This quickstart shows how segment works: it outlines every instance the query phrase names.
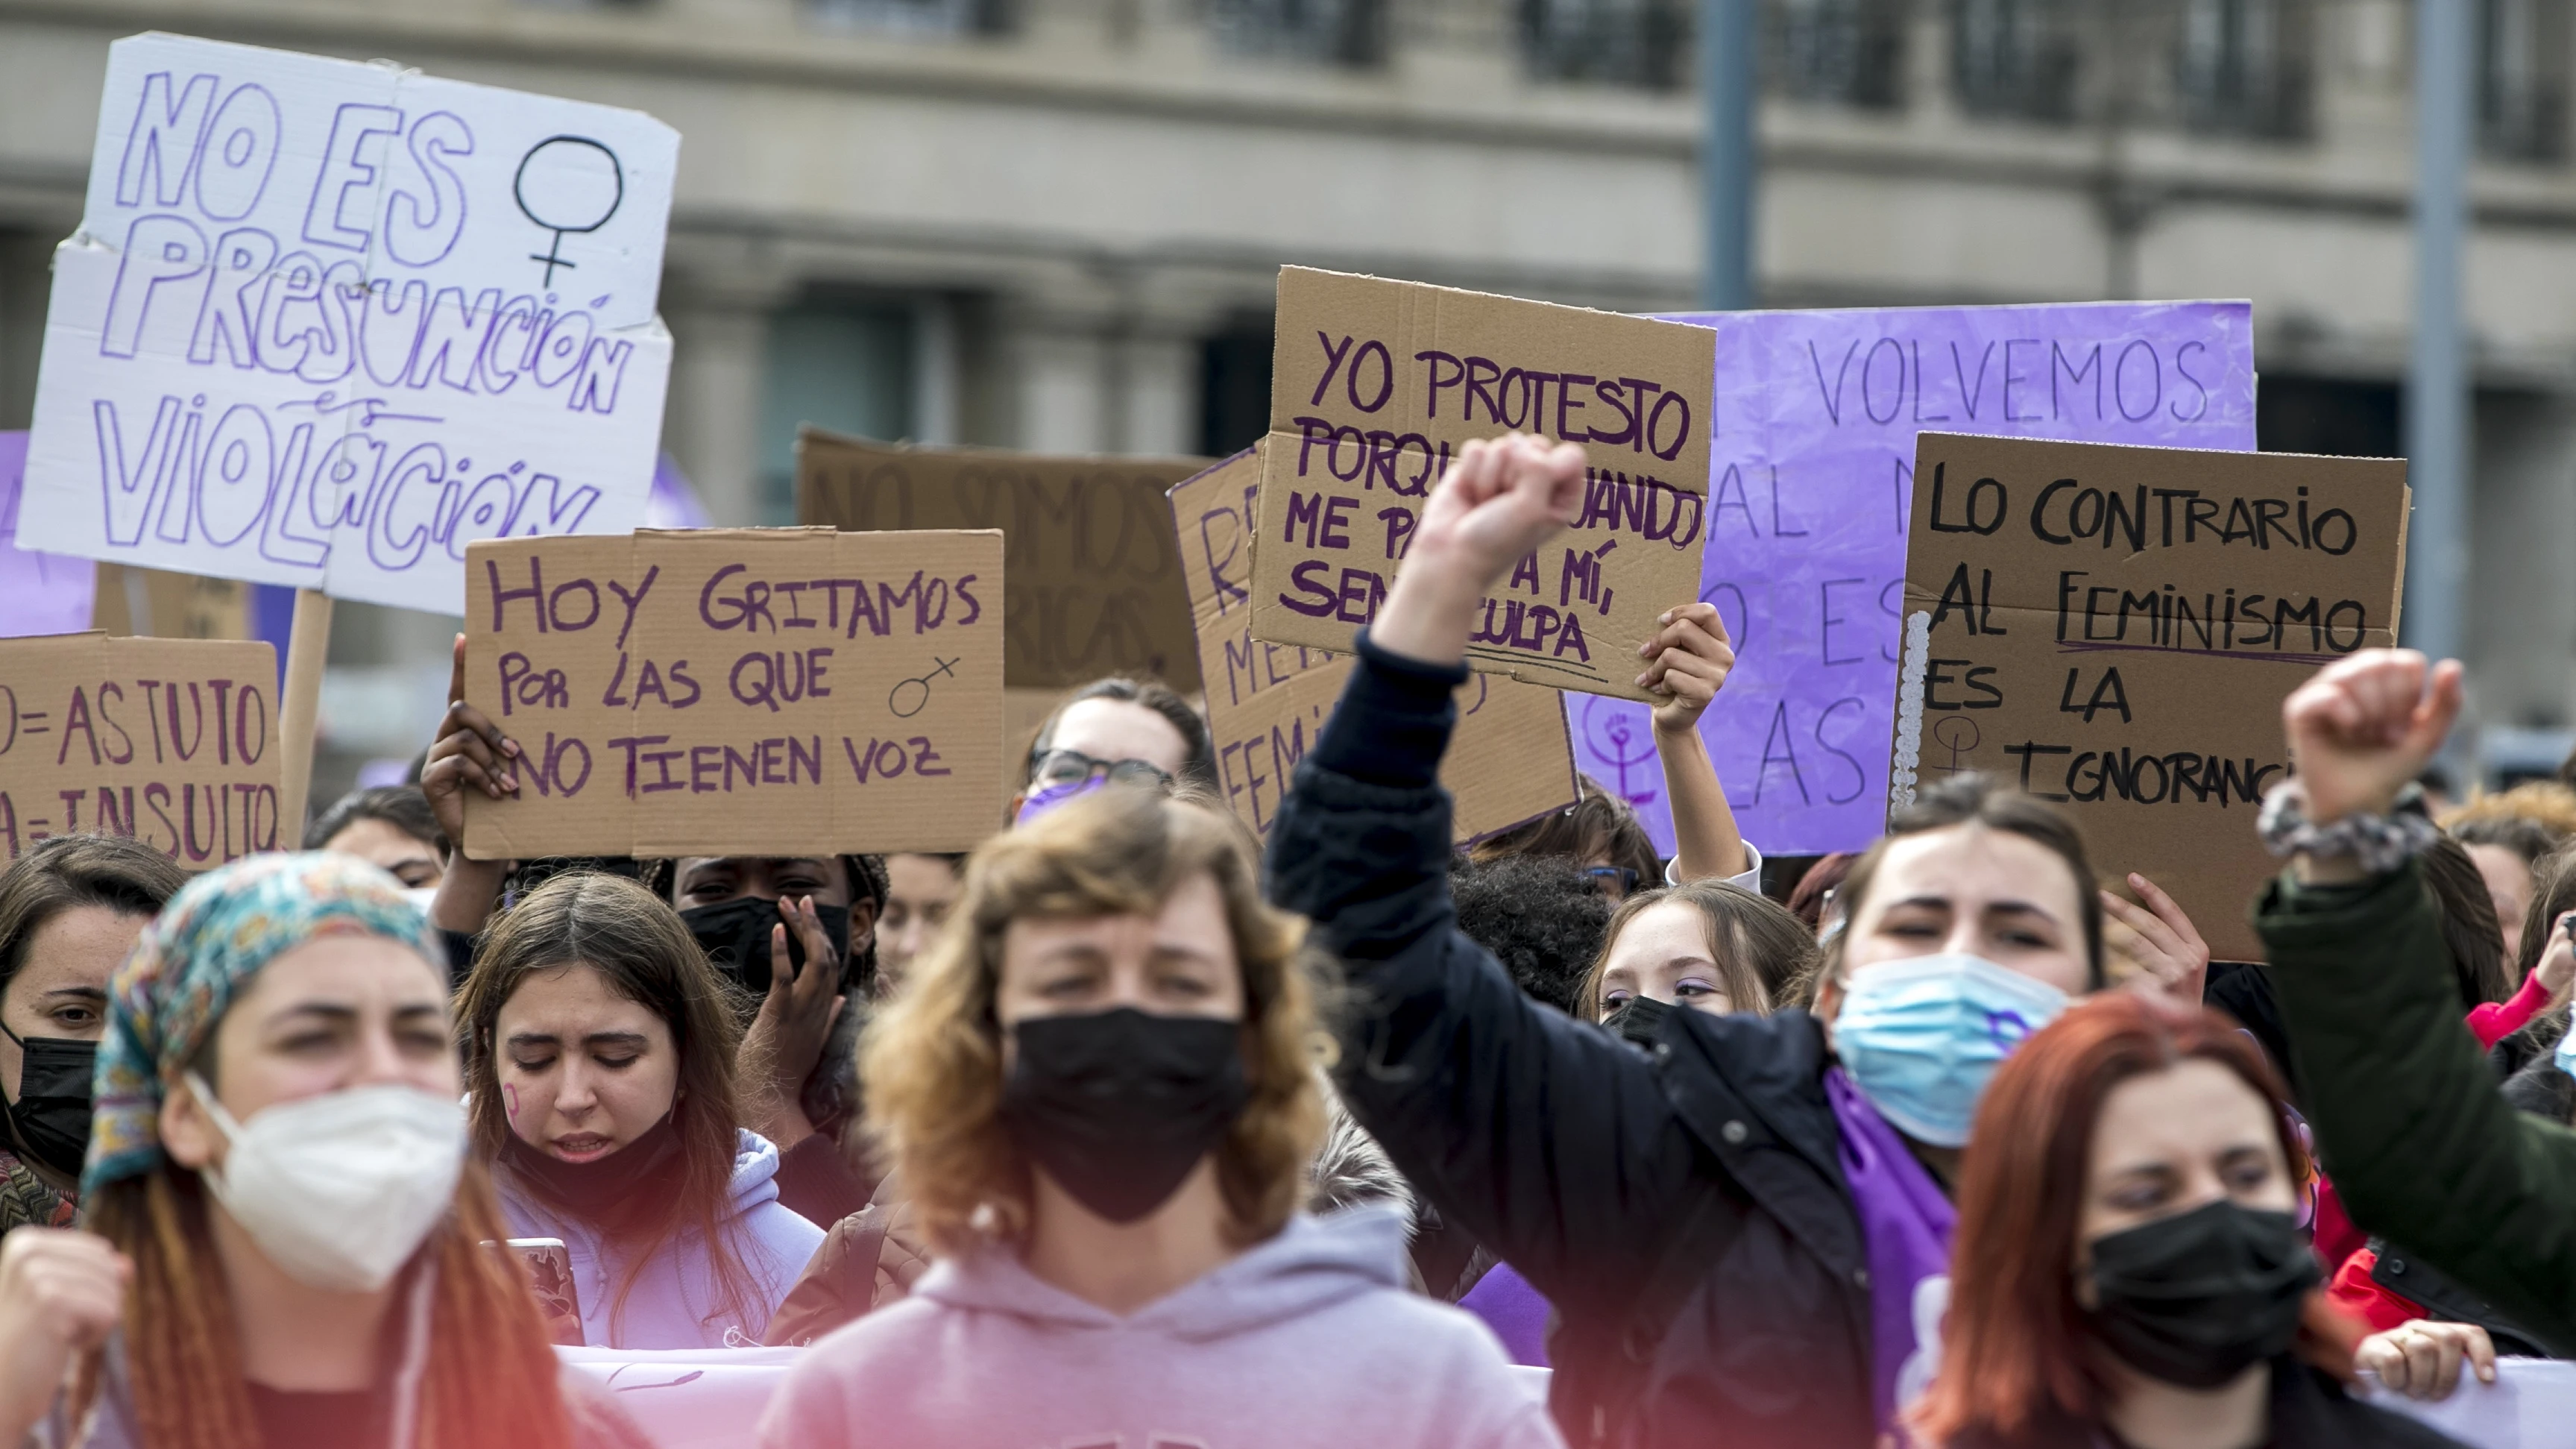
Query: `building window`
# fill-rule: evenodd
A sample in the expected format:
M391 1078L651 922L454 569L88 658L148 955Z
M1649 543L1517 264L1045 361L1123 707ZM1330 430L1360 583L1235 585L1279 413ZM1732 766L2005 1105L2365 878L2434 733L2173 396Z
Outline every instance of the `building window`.
M2184 124L2199 131L2269 138L2290 138L2306 134L2310 126L2311 8L2300 0L2181 0L2175 86Z
M1906 14L1904 0L1773 0L1766 6L1765 67L1771 90L1793 98L1875 109L1895 109L1903 104L1902 77Z
M761 524L780 525L795 523L795 443L800 424L892 442L914 435L917 313L906 305L819 298L776 314L770 321L761 431Z
M1383 63L1387 54L1387 0L1206 0L1208 23L1220 48L1237 54L1280 57L1331 65L1370 67Z
M1520 0L1521 34L1524 60L1531 75L1547 80L1588 81L1654 89L1674 89L1689 75L1692 30L1688 0Z
M2081 49L2069 0L1955 0L1952 9L1953 80L1962 108L1975 115L2062 122L2075 118Z
M1006 29L1009 18L1007 0L806 0L809 14L819 22L833 26L929 36L959 36L994 33Z
M1200 453L1207 456L1224 457L1252 445L1268 430L1274 349L1274 332L1268 315L1250 315L1234 320L1224 331L1202 341Z
M2568 0L2479 0L2477 45L2479 145L2489 155L2511 160L2555 162L2567 157L2567 86L2570 33Z

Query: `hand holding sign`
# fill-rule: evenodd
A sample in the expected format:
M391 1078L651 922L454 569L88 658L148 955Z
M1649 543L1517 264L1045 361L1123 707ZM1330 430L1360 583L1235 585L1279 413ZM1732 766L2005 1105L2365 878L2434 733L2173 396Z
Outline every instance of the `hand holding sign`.
M510 765L519 758L520 748L474 706L464 701L466 636L456 636L449 692L451 702L427 756L420 783L441 829L451 841L462 841L465 832L464 791L478 788L493 800L516 796L519 786Z
M2186 1006L2198 1006L2203 1000L2211 951L2182 907L2145 875L2133 872L2126 879L2143 904L2135 904L2109 891L2099 892L2107 920L2107 942L2139 968L2141 974L2129 983L2136 989L2163 996Z
M1650 663L1635 683L1664 700L1651 711L1654 729L1660 734L1678 734L1693 730L1733 669L1736 654L1715 605L1695 602L1660 615L1661 630L1638 650Z
M1378 644L1408 657L1446 663L1466 656L1474 606L1513 566L1571 523L1582 498L1584 455L1580 448L1513 433L1492 440L1468 440L1431 495L1416 531L1414 549L1371 630Z
M2446 660L2428 669L2425 655L2409 649L2367 650L2326 668L2290 694L2283 704L2285 735L2307 797L2308 820L2322 825L2355 813L2387 814L2399 792L2420 774L2444 740L2462 705L2462 665Z

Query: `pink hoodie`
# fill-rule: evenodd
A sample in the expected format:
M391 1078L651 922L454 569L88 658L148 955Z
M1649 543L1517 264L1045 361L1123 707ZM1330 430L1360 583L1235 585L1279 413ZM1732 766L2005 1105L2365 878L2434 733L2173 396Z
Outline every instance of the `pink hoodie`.
M1562 1449L1542 1402L1516 1379L1492 1333L1468 1314L1403 1290L1406 1220L1399 1210L1363 1206L1320 1219L1298 1216L1278 1236L1123 1319L1036 1278L1010 1252L939 1262L903 1302L857 1320L814 1344L773 1399L758 1428L763 1449L987 1449L1176 1449L1282 1449L1364 1444L1373 1449Z

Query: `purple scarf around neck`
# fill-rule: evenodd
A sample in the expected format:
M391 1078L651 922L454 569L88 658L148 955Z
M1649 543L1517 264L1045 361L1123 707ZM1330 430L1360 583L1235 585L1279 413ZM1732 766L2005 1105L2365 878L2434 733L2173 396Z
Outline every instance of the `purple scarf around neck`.
M1838 1152L1864 1240L1871 1293L1873 1402L1881 1434L1900 1433L1897 1417L1927 1389L1939 1363L1939 1332L1949 1299L1949 1257L1956 1221L1955 1207L1901 1138L1837 1065L1824 1074L1825 1091L1840 1130Z

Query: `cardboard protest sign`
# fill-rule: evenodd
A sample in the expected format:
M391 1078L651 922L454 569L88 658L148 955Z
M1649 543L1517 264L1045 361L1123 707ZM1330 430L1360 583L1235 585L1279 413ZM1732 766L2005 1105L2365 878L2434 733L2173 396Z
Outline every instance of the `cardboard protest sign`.
M1861 849L1881 831L1901 632L1899 616L1917 430L2247 451L2255 446L2251 305L2242 301L1699 313L1678 317L1718 330L1707 551L1697 597L1717 605L1737 652L1737 665L1700 726L1745 838L1778 855ZM1671 850L1671 826L1645 707L1590 697L1569 697L1580 767L1629 799L1662 848Z
M447 610L461 597L465 548L476 539L628 530L640 522L657 446L671 342L654 314L678 134L636 112L430 78L413 71L149 33L112 45L82 229L56 249L21 533L31 545L99 560L327 591L339 597Z
M981 449L885 445L809 428L800 431L797 456L798 522L856 531L887 529L1000 529L1006 538L1008 584L1005 677L1013 688L1064 689L1120 673L1156 677L1185 694L1199 689L1199 669L1165 491L1210 464L1207 459L1050 456Z
M1519 430L1582 444L1588 454L1584 505L1576 526L1525 560L1482 606L1468 652L1471 667L1540 683L1637 699L1635 651L1655 630L1656 615L1697 595L1707 502L1713 334L1703 328L1416 284L1287 267L1280 272L1271 418L1251 589L1253 634L1263 641L1343 649L1384 599L1430 487L1464 441Z
M1179 533L1222 792L1238 817L1265 839L1295 769L1336 703L1351 665L1347 656L1307 647L1256 641L1250 628L1254 541L1248 522L1255 517L1263 466L1257 450L1248 450L1172 489L1169 502ZM1474 840L1575 802L1577 795L1570 746L1556 690L1479 672L1458 693L1459 725L1441 775L1454 800L1453 831L1460 842Z
M136 837L188 869L209 868L257 851L281 848L275 654L266 642L117 638L94 632L0 641L0 866L50 836L99 831Z
M997 827L1001 746L1003 539L993 532L838 533L823 529L643 531L621 538L482 541L468 552L466 696L523 747L517 799L469 799L465 850L474 859L580 854L641 856L967 850Z
M2404 461L2077 444L1922 433L1902 604L1905 630L1891 770L1891 803L1910 803L1919 786L1961 771L1985 771L2071 811L2106 882L2137 870L2166 888L2191 916L2218 959L2260 960L2245 905L2275 865L2256 839L2261 794L2289 772L2278 706L2323 663L2396 640L2408 498Z
M92 561L17 547L16 532L28 435L22 431L0 432L0 599L10 600L8 609L0 612L0 637L24 637L83 631L91 626L92 601L97 583Z

